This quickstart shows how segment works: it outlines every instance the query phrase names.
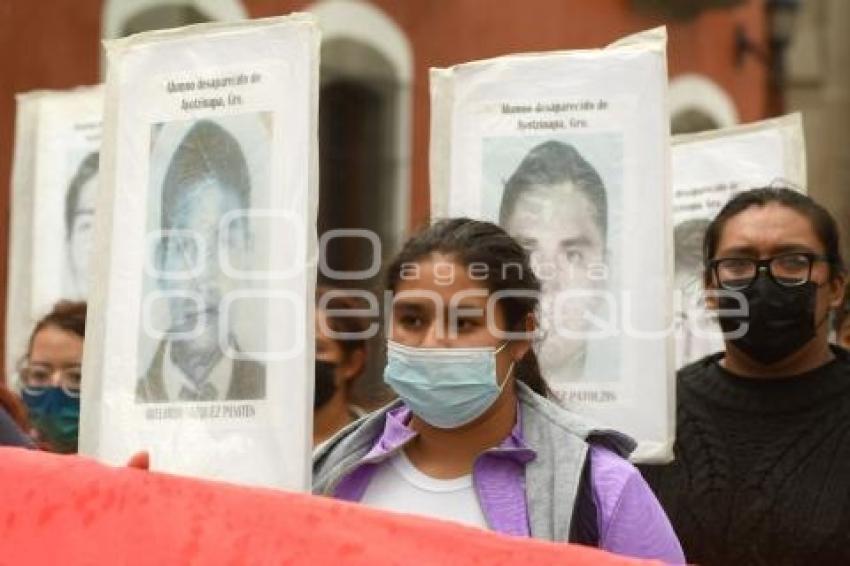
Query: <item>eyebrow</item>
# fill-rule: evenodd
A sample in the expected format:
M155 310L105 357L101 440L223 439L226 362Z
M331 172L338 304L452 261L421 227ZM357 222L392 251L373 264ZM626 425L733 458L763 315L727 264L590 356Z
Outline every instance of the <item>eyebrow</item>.
M393 310L408 311L415 311L420 312L428 309L423 302L418 302L414 299L415 300L403 300L394 302L392 306ZM432 304L431 300L427 302Z
M441 310L446 313L449 313L455 316L484 316L486 312L487 301L483 297L469 296L462 299L456 304L446 303ZM435 306L433 301L428 300L421 302L416 302L415 299L410 301L393 303L393 311L419 314L433 311Z
M476 296L468 296L453 304L450 303L446 305L446 310L453 310L457 312L462 311L479 310L483 310L486 308L488 300L486 297Z
M537 239L532 237L520 236L515 236L515 240L522 245L533 245L537 244Z
M761 254L754 246L740 246L724 250L723 254L717 254L717 257L757 257ZM785 244L772 249L770 255L773 256L788 253L800 252L809 253L820 253L808 246L803 244Z
M562 239L559 243L559 247L590 247L593 243L588 237L583 235L574 237Z
M37 366L41 368L54 369L81 369L81 363L77 362L72 363L68 364L56 365L55 366L51 363L47 362L30 361L28 365L32 367Z
M480 306L469 306L459 305L457 308L451 309L447 307L447 310L453 319L472 319L485 318L487 314L484 305Z

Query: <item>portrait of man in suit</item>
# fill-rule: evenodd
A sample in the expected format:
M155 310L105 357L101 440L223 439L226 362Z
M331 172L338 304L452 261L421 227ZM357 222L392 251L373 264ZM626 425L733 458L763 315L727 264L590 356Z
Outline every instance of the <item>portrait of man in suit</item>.
M239 341L233 326L233 313L222 312L223 302L230 292L240 287L232 269L225 269L225 257L230 265L249 254L253 242L249 217L239 213L251 207L251 177L241 144L225 127L213 120L202 119L193 123L172 154L162 181L159 236L149 252L157 273L156 284L167 301L170 322L154 353L147 371L138 380L136 394L137 402L184 402L264 399L266 389L266 372L263 364L241 355Z

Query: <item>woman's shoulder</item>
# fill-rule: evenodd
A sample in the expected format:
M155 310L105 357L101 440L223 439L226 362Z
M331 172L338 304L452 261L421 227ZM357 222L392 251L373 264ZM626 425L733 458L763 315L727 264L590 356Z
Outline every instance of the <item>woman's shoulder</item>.
M394 408L393 404L363 415L351 422L315 448L312 455L314 463L325 459L330 455L352 444L352 442L374 433L375 428L380 434L388 412Z
M591 442L589 448L590 476L596 501L605 515L605 511L612 512L618 501L630 482L643 479L640 472L634 465L625 458L605 446Z
M665 513L637 468L627 460L604 446L591 444L589 452L590 462L590 480L593 499L597 510L600 548L633 556L662 558L671 563L682 563L684 559L680 545Z
M527 440L532 440L543 429L550 431L554 429L585 443L590 443L604 446L610 450L623 456L628 456L634 449L636 444L632 438L620 432L601 425L583 416L568 410L555 402L534 392L523 383L518 383L518 396L522 410L522 423L523 433Z
M321 487L322 483L328 479L327 475L335 470L346 467L364 457L381 439L385 432L388 418L406 409L400 401L395 401L385 406L364 415L345 427L315 449L312 455L313 477L314 488Z

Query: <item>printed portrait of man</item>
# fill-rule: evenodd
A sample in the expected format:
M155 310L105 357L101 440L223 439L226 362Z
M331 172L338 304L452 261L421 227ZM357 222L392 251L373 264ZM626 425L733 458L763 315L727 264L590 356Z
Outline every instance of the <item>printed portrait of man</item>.
M533 147L525 156L505 184L499 214L499 224L528 251L533 268L541 283L541 325L543 334L537 353L543 372L554 381L570 381L583 379L587 364L587 342L584 337L591 335L592 326L589 322L599 310L600 301L598 294L606 285L607 273L606 256L608 201L605 186L596 169L570 144L550 139Z
M257 400L265 397L266 374L264 365L240 355L228 356L227 351L241 352L239 342L233 327L233 313L222 312L222 302L231 291L238 289L240 282L224 269L223 257L230 258L231 263L249 254L252 244L251 225L246 215L227 215L251 208L251 177L242 147L235 137L218 123L210 120L200 120L193 124L175 150L167 167L162 185L160 223L161 233L151 254L158 273L157 286L167 299L170 323L152 358L149 368L138 382L136 400L140 402L242 400Z
M690 219L678 223L674 228L675 259L674 280L674 289L678 296L674 315L677 367L681 367L706 355L719 351L723 348L722 334L715 313L706 308L703 292L704 283L703 240L710 221L706 219Z
M88 295L89 261L93 240L95 203L99 177L99 153L91 152L80 162L70 183L65 198L65 227L68 271L71 279L65 293L68 298L85 300Z

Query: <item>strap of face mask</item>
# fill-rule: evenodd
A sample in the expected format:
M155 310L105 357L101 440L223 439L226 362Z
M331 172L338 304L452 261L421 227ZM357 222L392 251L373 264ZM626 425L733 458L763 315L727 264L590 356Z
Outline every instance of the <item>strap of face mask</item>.
M499 386L499 392L500 396L504 388L506 383L511 379L513 370L514 370L516 364L516 360L512 360L511 364L502 383Z

